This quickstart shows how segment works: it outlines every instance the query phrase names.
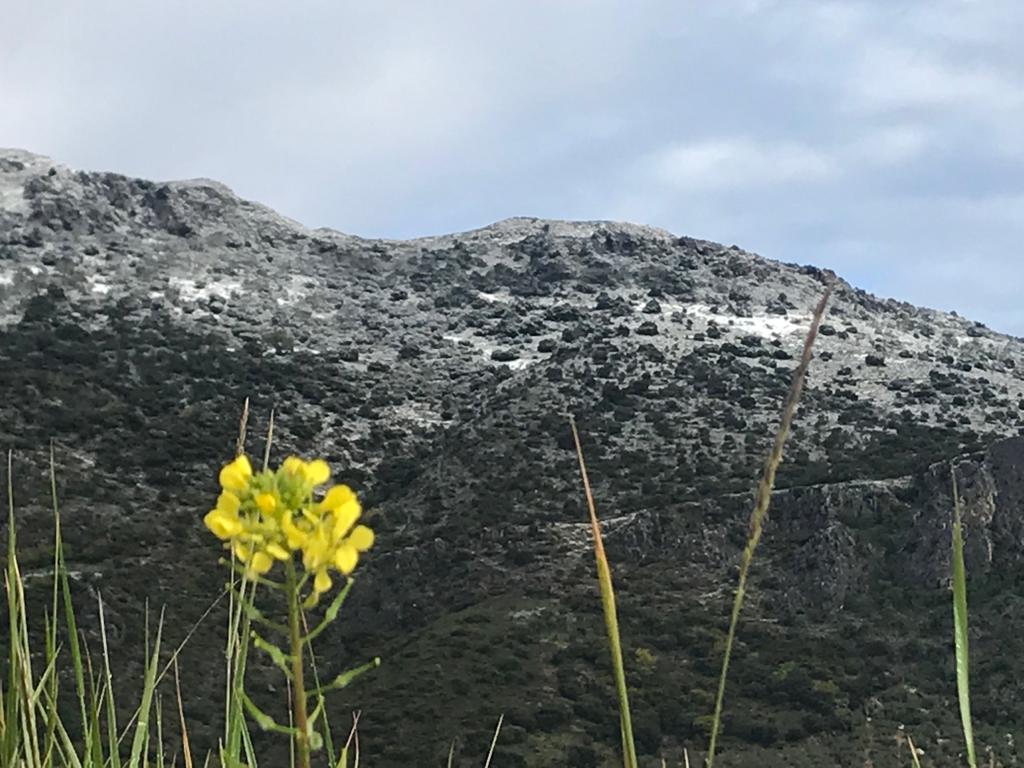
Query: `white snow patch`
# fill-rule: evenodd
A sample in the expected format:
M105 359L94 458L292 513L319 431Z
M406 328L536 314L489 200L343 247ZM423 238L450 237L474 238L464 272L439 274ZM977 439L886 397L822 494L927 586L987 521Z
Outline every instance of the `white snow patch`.
M431 427L442 423L440 415L426 404L422 403L411 402L395 406L390 406L383 409L392 419L414 423L420 426Z
M509 303L512 301L512 297L508 294L502 293L492 293L480 291L476 291L478 296L488 302L493 303L497 302L504 303Z
M90 276L88 280L91 292L105 297L111 291L111 286L103 281L102 278L95 276Z
M40 274L42 270L41 268L35 265L29 265L27 268L32 275L35 276Z
M0 175L0 210L26 215L30 213L30 206L24 196L24 179L17 177L12 178L5 175Z
M192 279L172 276L169 281L171 286L177 289L181 298L187 301L196 301L208 299L212 296L217 296L226 300L231 298L235 293L241 289L241 282L234 280L207 281L202 288L197 287L197 282Z
M9 286L13 284L14 280L14 273L8 270L6 271L0 272L0 286Z
M289 284L283 288L283 291L278 290L278 294L283 292L284 295L277 298L278 306L293 305L303 301L309 296L309 292L305 285L305 278L300 275L293 275Z
M458 345L474 344L473 339L455 334L443 334L442 339Z
M706 321L712 320L720 326L731 327L739 331L767 338L804 333L804 329L810 318L806 315L776 315L762 314L745 317L713 312L710 306L702 304L680 305L673 307L669 304L662 304L662 312L682 311L686 314L698 317Z
M468 337L452 334L444 334L441 338L454 344L461 345L469 344L489 362L495 364L508 366L511 370L523 370L536 362L536 360L525 358L520 358L510 361L496 361L492 360L491 355L499 347L485 341L472 337Z

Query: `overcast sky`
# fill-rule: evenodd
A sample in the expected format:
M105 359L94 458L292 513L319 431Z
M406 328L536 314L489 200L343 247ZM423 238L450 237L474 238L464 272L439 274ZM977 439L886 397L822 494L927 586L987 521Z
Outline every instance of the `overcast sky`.
M310 226L327 226L363 236L407 237L475 228L509 216L629 220L742 247L774 259L831 267L848 280L875 293L964 314L1006 332L1024 335L1024 8L1020 0L839 1L783 0L537 0L301 1L0 0L0 145L27 148L74 167L163 179L211 177Z

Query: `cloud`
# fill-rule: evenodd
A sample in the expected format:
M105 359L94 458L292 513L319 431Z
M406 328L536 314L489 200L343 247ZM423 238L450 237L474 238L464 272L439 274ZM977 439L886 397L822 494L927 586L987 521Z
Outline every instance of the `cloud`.
M1000 113L1019 110L1024 103L1024 85L1004 75L993 67L985 64L944 60L929 50L888 44L868 45L860 54L859 60L847 80L846 87L853 108L874 111L966 109L983 113Z
M853 141L847 150L847 158L850 163L858 163L862 162L881 167L903 164L919 157L932 147L934 140L930 131L920 126L903 124L885 126L864 133Z
M714 139L670 146L659 150L644 161L651 169L653 177L663 184L680 189L714 190L739 187L780 186L795 183L813 183L833 177L837 171L830 156L808 146L793 142L765 143L744 138L740 139Z

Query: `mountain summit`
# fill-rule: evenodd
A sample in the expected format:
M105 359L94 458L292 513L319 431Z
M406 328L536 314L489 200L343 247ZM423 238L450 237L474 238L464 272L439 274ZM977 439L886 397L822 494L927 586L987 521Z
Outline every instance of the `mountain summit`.
M605 766L618 739L584 511L565 416L572 412L580 425L621 597L639 744L647 760L703 745L727 608L754 488L825 272L633 224L509 219L471 232L401 241L368 239L300 225L211 181L157 182L69 169L37 154L0 149L0 436L14 452L14 479L27 573L46 573L51 535L46 455L55 440L67 552L85 618L95 616L94 592L101 591L122 681L139 673L145 603L168 606L170 645L179 641L223 588L217 546L201 528L220 464L232 454L242 402L251 399L250 452L261 452L264 415L275 409L275 454L322 454L364 498L379 538L346 608L342 631L327 634L317 649L328 676L377 653L385 665L353 688L345 705L362 710L363 752L374 766L438 765L455 737L466 765L478 765L497 715L507 715L495 766ZM948 466L955 462L965 496L969 571L981 586L977 678L1000 688L977 713L990 743L1005 742L1008 712L1022 712L1019 623L1024 607L1002 587L1016 582L1024 550L1024 447L1015 436L1024 431L1024 343L961 317L874 297L838 280L779 481L731 682L723 766L863 765L868 752L877 766L902 764L891 739L900 725L952 756L956 725L947 638ZM218 732L222 621L215 610L185 647L185 709L200 745L211 746ZM275 672L269 661L250 670L256 689L275 702ZM95 642L96 620L84 620L83 632Z

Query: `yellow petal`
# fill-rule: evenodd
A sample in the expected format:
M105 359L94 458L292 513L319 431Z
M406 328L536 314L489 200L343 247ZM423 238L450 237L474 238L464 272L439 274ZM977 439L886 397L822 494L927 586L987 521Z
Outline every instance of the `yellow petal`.
M348 543L358 551L363 552L371 548L374 542L374 534L372 530L366 526L362 525L358 525L352 531L348 538Z
M260 493L254 499L257 506L263 514L270 514L277 508L277 500L274 494L270 493Z
M314 580L314 590L318 593L323 593L329 591L332 585L332 581L325 568L317 571Z
M349 575L353 571L356 566L358 559L358 551L347 542L338 547L334 554L334 565L342 574Z
M360 516L361 512L359 505L357 504L347 504L340 509L334 512L334 516L332 532L335 541L338 541L347 535Z
M273 564L273 559L266 552L260 551L253 555L248 565L249 572L258 575L262 575L268 572L271 568Z
M289 555L288 551L280 545L275 543L272 543L267 546L266 550L269 555L278 560L284 561L288 559Z
M302 459L294 456L288 456L282 464L282 468L287 474L300 475L304 473L305 463Z
M320 530L307 538L303 548L303 563L307 571L312 571L321 567L327 563L329 554L328 548L328 544Z
M240 507L240 500L237 495L229 491L223 491L219 496L217 502L217 509L232 515L237 514Z
M321 521L321 515L315 508L304 507L301 511L304 519L314 525L319 525Z
M337 510L354 504L358 507L358 499L349 486L341 485L330 487L319 505L320 510Z
M244 563L248 562L252 555L251 547L241 542L235 542L233 549L236 558Z
M211 532L221 540L228 540L242 531L242 525L239 519L235 516L227 513L219 508L208 512L204 519L204 523Z
M249 480L252 476L252 469L248 459L244 455L240 455L233 461L222 468L219 477L220 484L225 490L240 491L244 490L248 485Z
M253 472L251 464L246 455L241 454L236 457L233 463L239 471L247 478L252 476Z
M305 465L305 478L313 485L319 485L326 482L330 476L330 470L328 465L323 459L317 459Z
M307 541L307 535L299 529L294 527L285 532L287 546L294 551L302 548Z
M303 546L307 537L306 533L293 523L291 510L286 510L281 521L281 528L285 534L287 546L293 550L297 550Z

